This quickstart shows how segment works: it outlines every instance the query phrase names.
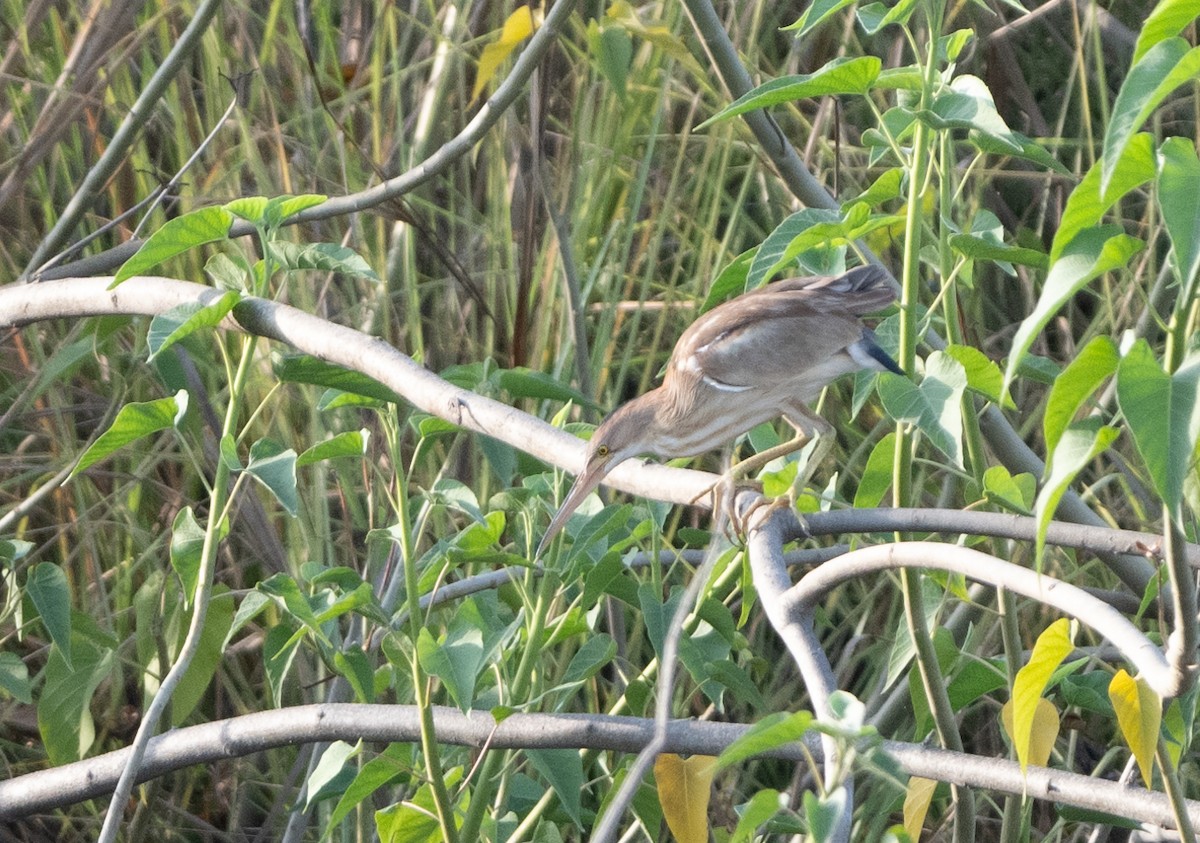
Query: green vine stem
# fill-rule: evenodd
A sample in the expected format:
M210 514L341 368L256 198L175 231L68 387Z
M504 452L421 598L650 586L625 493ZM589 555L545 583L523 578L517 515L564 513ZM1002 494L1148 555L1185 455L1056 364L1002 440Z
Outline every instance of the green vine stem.
M909 186L906 209L901 292L899 360L901 367L910 373L915 370L917 331L916 306L919 301L920 250L922 239L923 196L933 168L933 148L936 140L927 124L918 120L915 126L909 170ZM951 750L962 751L962 743L944 681L938 666L936 652L926 624L920 572L904 568L901 572L902 597L907 626L914 645L916 665L941 744ZM893 505L899 507L912 505L912 436L901 422L897 427L893 479ZM937 0L930 0L925 5L928 30L922 106L928 103L937 80L936 41L941 28L943 10ZM955 803L954 838L961 843L974 839L974 800L970 789L955 786L952 790Z
M1164 789L1169 799L1180 838L1187 843L1196 843L1196 835L1187 808L1187 800L1180 780L1165 744L1160 735L1156 750L1156 759L1161 773Z
M532 685L534 672L540 661L541 649L538 642L545 628L546 615L558 589L558 578L553 576L542 576L539 581L530 615L526 645L513 680L511 698L512 704L519 705L527 699ZM507 754L505 751L495 750L489 752L479 771L476 785L461 829L461 839L474 840L478 838L485 812L492 803L497 787L498 774ZM526 583L531 583L527 576Z
M1163 511L1164 546L1163 550L1170 581L1174 628L1169 640L1167 651L1168 662L1177 670L1178 693L1185 693L1195 681L1198 637L1197 624L1197 597L1193 570L1186 560L1186 539L1178 513L1165 504ZM1182 362L1187 348L1190 301L1179 301L1174 310L1168 327L1164 357L1164 368L1168 374L1173 374Z
M419 636L422 628L422 614L420 610L420 582L416 564L417 554L412 531L408 502L407 477L400 459L394 457L395 475L394 480L398 524L400 528L400 555L402 562L406 602L412 651L411 664L414 700L417 709L420 713L421 746L438 819L444 840L448 843L458 843L459 837L452 803L446 785L434 723L426 676L420 665L417 652ZM394 439L390 446L393 454L398 453Z
M131 747L131 754L114 791L98 840L102 843L115 841L120 827L125 805L131 794L150 740L176 688L183 678L200 646L205 621L213 589L216 558L220 540L220 527L226 515L232 470L224 460L218 459L210 497L208 514L190 626L179 655L147 709ZM249 373L253 364L256 336L242 337L240 358L230 386L228 404L222 428L222 437L233 437L238 427L239 412Z

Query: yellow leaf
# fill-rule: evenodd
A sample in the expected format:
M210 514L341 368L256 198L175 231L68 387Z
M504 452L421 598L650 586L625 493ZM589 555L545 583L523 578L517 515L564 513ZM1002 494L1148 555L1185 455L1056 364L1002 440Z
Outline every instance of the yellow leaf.
M1115 711L1121 732L1134 755L1147 788L1151 787L1154 758L1161 726L1162 708L1160 699L1143 679L1134 679L1123 668L1110 680L1109 695Z
M1039 698L1034 716L1028 755L1028 763L1038 766L1046 766L1048 762L1060 729L1060 718L1054 705L1044 698ZM1002 707L1002 722L1006 733L1013 742L1013 703L1011 699Z
M708 820L707 813L713 777L716 769L716 757L695 755L685 760L675 754L661 754L655 761L654 769L659 799L668 825L678 843L708 843Z
M472 102L476 99L494 75L500 65L513 51L516 47L532 33L534 26L532 13L529 6L519 6L506 20L496 41L486 46L481 55L476 79L471 98Z
M874 229L865 235L863 239L871 249L877 252L884 252L902 239L906 223L902 220Z
M884 252L902 240L906 224L906 220L902 217L895 221L877 228L873 228L861 238L873 251ZM922 195L922 203L924 216L931 216L936 206L936 191L929 189Z
M909 781L903 805L903 826L908 835L914 843L920 840L920 836L926 815L938 783L937 781L914 776Z
M700 70L686 44L667 27L662 25L648 25L643 22L632 5L624 0L618 0L611 4L606 13L606 18L610 23L622 26L630 34L644 39L669 55L684 62L696 70Z
M1025 770L1030 760L1031 743L1035 717L1045 686L1062 661L1073 649L1073 632L1070 622L1064 618L1050 625L1039 637L1031 653L1029 661L1017 674L1012 692L1013 714L1013 725L1011 736L1021 769Z
M630 3L625 0L615 0L611 4L606 12L606 17L614 21L620 21L632 18L636 19L636 15Z

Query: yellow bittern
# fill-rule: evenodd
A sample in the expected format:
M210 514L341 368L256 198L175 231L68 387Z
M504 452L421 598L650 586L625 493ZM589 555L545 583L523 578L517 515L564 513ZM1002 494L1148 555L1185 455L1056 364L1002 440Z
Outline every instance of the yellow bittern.
M761 423L783 416L797 431L796 438L736 466L739 472L800 448L805 442L830 430L830 425L806 407L830 381L863 369L904 373L878 343L859 317L882 309L895 299L885 272L876 266L861 266L838 276L797 278L776 282L719 305L699 318L681 336L668 363L663 385L620 406L599 425L588 444L585 465L550 524L538 548L538 556L588 494L623 460L645 454L668 458L691 456L719 447Z

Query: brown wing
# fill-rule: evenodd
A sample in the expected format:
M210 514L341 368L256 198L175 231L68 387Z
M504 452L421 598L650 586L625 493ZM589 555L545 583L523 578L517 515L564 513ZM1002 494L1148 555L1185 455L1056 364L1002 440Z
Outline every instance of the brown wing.
M705 378L729 386L748 386L790 380L803 370L819 368L826 361L841 354L846 347L862 338L863 327L854 316L843 313L819 313L799 302L784 301L777 304L763 301L764 307L746 308L754 321L713 332L711 336L697 335L698 342L689 352Z
M690 370L697 368L707 378L729 387L748 387L789 381L808 370L822 383L858 367L847 364L843 350L863 338L863 326L857 315L879 309L894 300L884 272L874 267L863 267L837 277L781 281L721 305L706 314L686 331L675 348L671 368Z

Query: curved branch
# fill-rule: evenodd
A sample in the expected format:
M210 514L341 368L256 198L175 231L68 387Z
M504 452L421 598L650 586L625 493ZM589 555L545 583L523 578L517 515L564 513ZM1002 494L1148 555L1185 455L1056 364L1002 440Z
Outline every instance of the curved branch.
M307 210L288 219L286 225L329 219L370 209L403 195L446 171L455 162L470 151L525 89L528 80L560 33L577 0L557 0L547 13L541 25L517 59L510 74L461 131L426 159L403 173L365 190L331 199L319 206ZM132 240L104 252L45 272L38 279L52 280L109 271L121 265L140 247L142 240ZM241 236L253 233L253 226L240 220L231 227L230 236Z
M519 410L448 383L384 341L280 303L245 296L235 308L227 326L283 342L304 353L372 377L423 410L469 430L494 436L551 464L577 471L584 467L584 443L577 438ZM222 295L221 291L198 284L161 277L146 276L134 278L109 291L110 277L67 279L35 285L7 285L0 288L0 327L22 325L46 319L110 315L158 315L184 303L210 304ZM701 499L719 478L709 473L629 460L610 475L605 484L636 495L681 504L707 505Z
M188 766L245 756L274 748L321 741L411 742L419 738L419 714L415 707L399 705L327 704L284 708L174 730L151 740L141 778L142 782ZM1112 813L1168 828L1174 827L1173 814L1166 795L1078 774L1030 766L1025 777L1015 762L967 755L904 742L884 741L881 748L895 759L904 773L1012 794L1026 793L1036 798ZM440 743L494 749L579 748L635 753L649 740L654 728L651 719L606 715L514 714L497 724L490 714L476 710L466 715L456 709L437 706L432 714ZM93 758L0 781L0 819L9 819L59 808L110 792L130 752L124 749ZM748 725L674 720L668 727L665 752L716 755L749 730ZM804 747L794 743L774 749L763 756L806 763L806 753L821 757L815 738ZM1186 803L1192 823L1200 823L1200 802Z
M1160 649L1118 611L1080 588L972 549L930 542L908 542L863 548L826 563L806 575L787 593L786 598L799 612L815 605L827 592L846 581L881 571L902 568L931 568L958 573L972 579L1030 597L1078 618L1115 645L1126 659L1135 665L1153 689L1163 698L1175 696L1183 686L1186 677L1170 666Z
M787 596L791 584L782 550L783 519L771 517L770 507L750 511L750 523L747 539L747 549L754 585L759 593L759 601L772 627L781 638L797 665L818 719L825 722L834 721L830 699L838 687L832 666L816 633L812 613L808 611L793 612ZM837 785L837 743L832 735L823 735L822 744L825 754L825 784L828 789ZM850 810L842 814L833 836L835 840L849 839ZM853 778L847 777L840 783L846 788L848 804L852 804L854 789ZM744 494L739 496L738 505L756 506L755 496Z

